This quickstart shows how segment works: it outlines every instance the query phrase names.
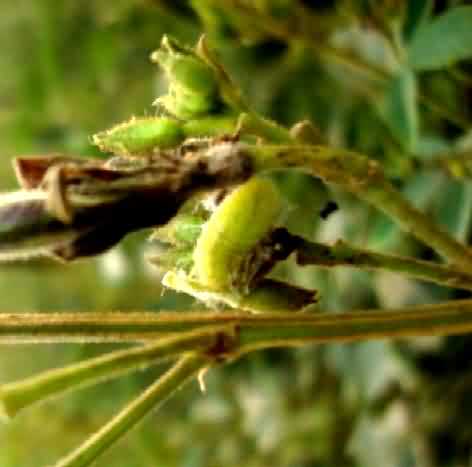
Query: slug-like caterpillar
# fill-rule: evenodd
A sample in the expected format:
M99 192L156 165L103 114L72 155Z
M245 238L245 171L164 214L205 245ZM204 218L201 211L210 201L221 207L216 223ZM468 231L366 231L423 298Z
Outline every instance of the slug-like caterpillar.
M254 177L238 187L222 201L203 228L195 247L193 255L194 265L194 273L197 280L215 290L228 290L236 288L244 288L247 284L241 283L250 278L251 272L247 269L251 267L245 264L248 257L259 243L274 227L280 218L283 208L281 197L271 181L264 178Z
M194 244L192 259L193 264L188 270L177 268L166 273L162 285L191 295L210 306L214 306L222 303L231 307L244 309L254 312L281 311L298 310L316 301L316 292L304 289L274 280L258 276L260 271L268 272L267 265L274 254L276 245L270 243L271 235L280 219L284 206L282 199L272 182L268 179L254 177L234 190L215 208L207 222L202 225L201 232ZM176 246L182 245L182 240L178 241L174 238L171 242ZM171 237L175 237L177 224L171 230Z

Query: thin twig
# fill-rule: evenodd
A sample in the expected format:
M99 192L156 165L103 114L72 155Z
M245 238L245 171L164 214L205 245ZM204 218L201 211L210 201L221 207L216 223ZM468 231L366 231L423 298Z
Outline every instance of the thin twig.
M217 344L217 339L222 339L222 333L227 332L228 328L217 327L200 329L160 339L157 343L117 351L61 368L50 370L22 380L0 386L0 415L11 418L20 410L35 403L60 394L94 384L100 383L105 380L117 377L134 370L143 369L161 362L165 359L187 352L208 349Z
M84 467L90 465L93 461L152 410L164 402L182 386L189 381L203 369L209 365L209 360L194 354L182 358L169 370L157 380L113 418L73 452L56 463L54 467Z
M339 240L332 246L300 239L296 249L297 255L297 264L302 265L312 265L323 267L345 266L372 270L381 269L399 273L418 279L454 288L472 290L472 275L457 270L449 266L402 256L378 253L352 246L343 241Z

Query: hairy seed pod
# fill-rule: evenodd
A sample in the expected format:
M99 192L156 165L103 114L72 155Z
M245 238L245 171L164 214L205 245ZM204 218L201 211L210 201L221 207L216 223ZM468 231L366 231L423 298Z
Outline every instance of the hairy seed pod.
M235 280L242 269L244 261L261 240L273 229L280 216L283 207L280 195L270 180L254 177L234 190L231 194L226 197L203 227L194 251L194 272L198 281L216 290L227 290L234 287ZM240 284L242 289L248 284Z
M150 118L134 118L127 122L118 125L106 131L93 135L93 143L99 147L102 151L124 156L145 155L152 153L155 148L167 148L174 147L181 143L185 138L180 122L175 119L160 117L154 117Z

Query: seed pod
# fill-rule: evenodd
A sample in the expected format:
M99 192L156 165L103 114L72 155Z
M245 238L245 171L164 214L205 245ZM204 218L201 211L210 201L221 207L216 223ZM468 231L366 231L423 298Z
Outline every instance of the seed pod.
M150 118L133 118L129 121L118 125L106 131L94 135L92 139L94 144L98 146L102 151L125 156L128 155L135 156L152 154L154 148L167 148L174 147L181 143L185 137L179 121L175 119L159 117L154 117Z
M215 290L230 290L238 281L240 273L244 268L244 261L261 240L273 229L282 211L282 202L279 194L272 182L267 179L254 177L234 190L231 194L226 197L203 227L202 233L198 239L194 252L194 272L197 280ZM238 288L244 290L248 284L240 283Z

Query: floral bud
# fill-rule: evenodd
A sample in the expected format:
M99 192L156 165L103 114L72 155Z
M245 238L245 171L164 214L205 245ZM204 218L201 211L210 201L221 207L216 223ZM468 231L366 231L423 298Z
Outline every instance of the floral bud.
M191 49L182 47L175 41L164 35L161 43L161 47L151 55L151 60L159 64L165 72L169 81L169 90L167 95L155 101L161 105L170 113L181 119L190 119L211 113L221 108L221 101L219 94L217 77L212 67L210 66Z

